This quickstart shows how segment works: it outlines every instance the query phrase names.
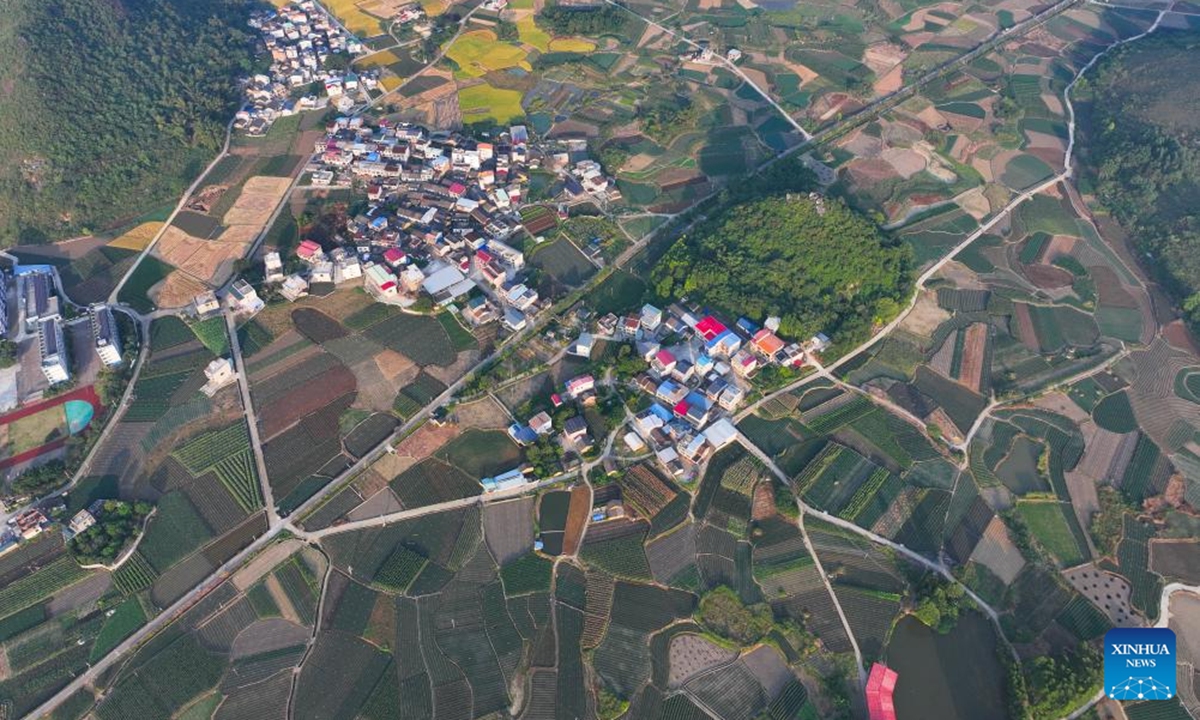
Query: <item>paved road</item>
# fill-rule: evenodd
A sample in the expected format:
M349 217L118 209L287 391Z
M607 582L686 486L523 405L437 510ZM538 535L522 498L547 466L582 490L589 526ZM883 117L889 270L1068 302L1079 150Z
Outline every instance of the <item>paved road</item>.
M248 376L240 346L234 313L223 311L225 321L230 343L231 355L237 374L237 379L247 422L262 494L265 506L268 512L269 522L272 527L278 524L280 520L275 504L273 493L268 477L259 434L257 417L250 393Z
M294 533L308 540L318 540L332 535L386 525L424 515L437 513L476 505L480 505L513 499L549 486L574 479L581 476L581 472L576 470L506 490L483 494L375 517L358 521L344 523L319 530L306 532L291 528Z
M101 673L151 635L174 620L196 601L227 578L229 574L265 546L286 529L303 536L314 536L314 533L305 533L273 517L267 533L225 564L215 573L125 641L95 665L31 714L31 717L39 717L50 712L73 692L91 682ZM1082 0L1064 0L1034 17L1003 33L1003 37L995 37L957 59L933 71L893 94L870 104L854 116L839 124L811 137L789 115L782 113L807 137L819 141L861 120L865 113L880 112L913 93L920 87L988 51L999 42L1028 30ZM308 510L316 506L327 494L340 487L343 481L367 466L396 439L414 428L436 408L445 402L490 361L489 357L478 364L414 417L404 424L397 432L324 489L296 510L295 516L300 517ZM1020 204L1039 192L1070 176L1070 155L1074 142L1074 111L1069 98L1070 90L1081 75L1105 53L1101 53L1088 64L1068 87L1066 99L1071 118L1069 126L1070 136L1067 167L1064 172L1021 194L986 224L953 249L948 255L929 268L918 280L918 289L946 263ZM889 547L916 562L956 582L944 566L908 549L904 546L860 528L853 524L809 507L798 499L804 512L868 538L874 542ZM872 338L821 372L807 377L767 397L772 397L810 382L819 377L824 377L862 351L868 349L897 327L902 319L912 310L916 300L915 294L905 311ZM167 221L167 226L181 210L188 199L216 164L227 154L232 134L232 120L227 128L226 138L221 152L186 191ZM161 230L142 253L111 295L110 302L114 302L119 291L137 266L151 250L161 236ZM770 459L751 443L740 437L742 443L779 476L784 476ZM522 340L529 334L542 326L538 323L522 332L510 337L498 350ZM995 620L996 612L967 588L966 593ZM402 511L376 520L384 524L405 519ZM769 164L811 144L806 143L787 150L763 165ZM262 466L260 443L255 439L256 457L265 484L266 476ZM1147 32L1123 42L1139 38L1156 30L1166 11L1162 11L1154 24ZM635 255L634 248L622 255L617 265L622 265ZM634 245L639 250L653 237L653 232ZM249 414L254 410L247 393L242 396ZM239 368L245 371L239 348L235 353ZM384 97L387 93L358 111L363 112ZM765 398L747 409L739 418L760 405ZM470 14L464 18L455 39L461 33ZM545 312L542 319L547 319L555 313ZM231 343L236 343L236 333L232 333ZM766 92L763 96L775 103ZM435 62L444 54L444 49L434 61ZM863 670L860 656L860 676ZM128 401L128 390L123 405ZM146 350L144 346L142 354L143 360ZM269 485L263 489L269 493ZM847 620L842 614L843 624ZM734 66L739 75L743 74ZM411 513L423 512L418 509Z
M184 192L181 198L165 221L162 227L141 252L133 264L121 279L108 297L108 304L116 304L117 296L124 285L140 264L152 250L176 217L183 209L189 199L219 162L227 156L232 138L234 119L231 119L227 126L224 143L220 152L205 169Z

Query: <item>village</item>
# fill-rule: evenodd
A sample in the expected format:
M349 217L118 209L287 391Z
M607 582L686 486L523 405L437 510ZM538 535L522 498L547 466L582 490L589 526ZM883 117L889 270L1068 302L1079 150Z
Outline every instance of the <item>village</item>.
M565 214L578 197L599 203L611 198L616 188L581 146L534 147L524 126L515 125L483 141L453 133L431 133L419 126L343 116L330 121L308 168L315 186L350 187L366 192L366 206L323 242L304 236L290 252L270 251L263 256L261 281L235 280L224 300L227 309L246 320L273 301L324 297L342 287L361 288L375 300L414 314L450 310L469 328L496 323L508 334L524 333L550 304L529 281L525 251L546 241L524 225L520 212L530 168L553 168L562 183L558 213ZM712 454L738 438L731 417L754 391L751 378L768 365L797 370L830 344L822 333L800 344L778 337L779 318L766 318L762 326L746 318L724 320L694 304L672 303L664 309L648 304L631 315L577 313L565 355L592 360L599 342L623 344L644 364L644 371L625 379L625 388L635 394L637 411L618 423L623 445L632 457L652 457L673 479L691 483ZM604 377L585 374L571 378L549 399L549 409L517 420L508 429L509 437L522 446L556 442L567 467L598 455L597 439L578 410L596 403L598 393L617 389L610 372ZM486 492L509 489L530 480L520 469L481 481ZM214 292L196 297L194 310L201 319L219 313L223 306Z
M366 52L363 43L347 32L320 6L309 0L256 14L249 25L261 34L270 63L269 72L256 74L247 80L245 91L245 105L235 116L234 127L252 137L260 137L268 132L276 120L305 111L331 106L345 113L354 107L361 94L376 89L378 82L378 72L355 73L349 69L351 59Z

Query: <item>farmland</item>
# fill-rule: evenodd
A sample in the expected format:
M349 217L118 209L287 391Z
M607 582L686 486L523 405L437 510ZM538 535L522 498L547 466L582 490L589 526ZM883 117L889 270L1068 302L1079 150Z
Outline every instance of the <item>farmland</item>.
M384 307L358 288L325 288L295 303L273 302L237 330L258 427L246 427L239 387L201 397L202 367L231 349L223 321L153 320L148 355L121 421L67 505L73 511L107 495L152 499L158 508L136 553L112 576L73 569L65 555L0 574L0 644L13 675L0 681L0 707L24 712L208 577L204 595L71 702L92 717L273 717L283 708L298 718L457 717L833 717L858 704L858 658L912 668L896 691L903 716L1002 718L1009 651L1030 693L1012 700L1039 716L1068 716L1091 692L1048 707L1042 656L1083 677L1074 660L1113 623L1110 610L1061 571L1103 574L1126 591L1135 622L1154 618L1163 581L1193 577L1200 397L1191 342L1152 286L1077 178L1044 187L1009 212L1009 203L1064 168L1068 131L1063 89L1099 49L1148 28L1151 13L1086 4L1054 9L972 60L924 75L1044 9L1028 2L824 7L709 2L669 8L654 2L583 10L522 0L474 14L447 43L468 8L426 2L445 54L388 120L437 117L439 127L477 126L504 143L504 124L526 122L534 136L599 161L620 195L564 198L549 154L535 171L523 216L532 237L517 235L543 298L583 297L580 308L561 308L491 366L511 383L474 383L456 396L447 390L497 346L491 329L468 330L465 313ZM759 324L776 315L788 343L829 331L835 345L817 356L825 367L731 378L754 408L729 413L741 433L707 462L672 464L651 452L698 430L677 411L645 452L616 443L643 409L641 359L613 360L619 343L606 333L592 358L558 358L564 343L605 315L635 313L644 302ZM233 189L213 213L186 211L167 229L142 220L111 251L132 254L161 229L164 241L129 280L121 298L143 312L186 295L179 278L216 275L223 227L249 227L302 159L294 147L265 166L221 163ZM479 480L531 463L544 476L545 442L517 445L504 430L544 408L562 426L549 394L582 371L602 385L597 407L584 409L595 450L563 458L580 470L500 501ZM329 8L373 47L355 66L386 67L384 89L418 53L397 45L411 29L386 25L389 3L337 1ZM810 148L826 194L797 165L761 184L749 171L801 142L790 121L833 130ZM679 35L707 38L714 61L700 59L641 17L663 17ZM276 538L229 579L212 573L266 530ZM989 230L911 294L911 280L990 220ZM773 232L793 210L818 257ZM881 327L890 334L842 362L842 352ZM631 263L623 251L653 228L662 230ZM667 346L691 339L686 322L656 336ZM269 481L282 521L263 509L262 482ZM299 201L282 235L304 237ZM260 477L250 430L260 439L267 477ZM445 412L406 425L436 399ZM35 663L53 636L62 651ZM864 253L884 268L853 268ZM311 512L288 516L327 489ZM47 427L11 436L15 447ZM355 466L384 440L388 451ZM112 617L87 616L100 600Z

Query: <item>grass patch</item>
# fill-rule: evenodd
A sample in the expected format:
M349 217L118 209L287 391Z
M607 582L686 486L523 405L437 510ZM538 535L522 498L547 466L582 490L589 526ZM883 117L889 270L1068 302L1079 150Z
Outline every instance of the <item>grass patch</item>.
M175 269L172 265L147 254L137 266L134 271L128 278L118 294L118 300L129 305L140 312L151 312L156 308L147 295L150 288L167 277Z

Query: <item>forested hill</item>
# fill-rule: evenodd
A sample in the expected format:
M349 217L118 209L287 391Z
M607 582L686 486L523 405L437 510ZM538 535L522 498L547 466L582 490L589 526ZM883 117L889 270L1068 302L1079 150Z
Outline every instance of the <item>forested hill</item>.
M1200 325L1200 112L1200 33L1160 30L1148 38L1127 45L1098 64L1083 88L1092 101L1084 117L1086 130L1083 160L1099 199L1129 233L1140 256L1148 260L1159 279L1176 298L1194 328Z
M781 316L781 332L789 338L806 338L823 331L848 344L867 335L874 324L890 320L898 312L911 287L911 254L908 247L889 243L871 222L836 199L812 200L803 195L767 197L732 206L704 222L674 244L654 270L654 289L661 299L688 297L736 316L743 314L759 322L771 315Z
M246 21L253 5L245 0L5 0L0 17L0 245L47 241L98 229L135 217L178 196L221 147L226 124L236 108L240 92L236 79L252 70L253 47Z

